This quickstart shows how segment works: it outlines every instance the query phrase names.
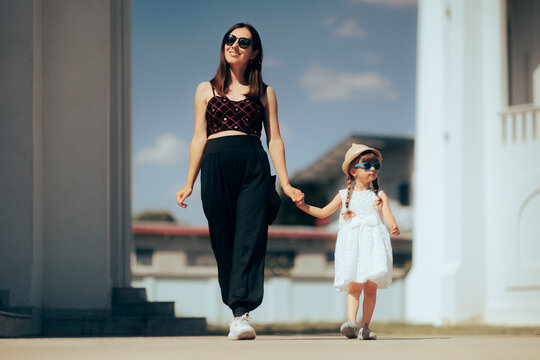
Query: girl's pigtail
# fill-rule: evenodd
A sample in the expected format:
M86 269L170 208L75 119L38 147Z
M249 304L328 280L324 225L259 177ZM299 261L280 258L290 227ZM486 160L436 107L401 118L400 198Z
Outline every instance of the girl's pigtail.
M376 199L374 203L375 206L379 206L382 204L382 200L378 193L379 191L379 181L377 177L376 179L372 181L373 190L375 193L377 197L377 201Z
M353 181L351 176L349 175L347 178L347 195L345 203L346 211L342 213L344 219L348 220L355 216L355 212L349 209L349 205L352 192L352 185Z

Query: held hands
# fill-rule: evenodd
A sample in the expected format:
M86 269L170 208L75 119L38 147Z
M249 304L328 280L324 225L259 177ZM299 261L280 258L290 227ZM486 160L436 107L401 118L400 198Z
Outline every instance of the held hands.
M298 207L304 200L304 195L302 191L293 187L289 184L283 187L283 189L284 193L291 198L291 199Z
M176 198L177 202L180 207L185 208L189 205L185 204L184 205L184 201L190 196L192 192L192 188L188 186L185 186L185 187L176 193Z
M391 235L400 235L399 227L398 227L396 223L394 223L390 225Z

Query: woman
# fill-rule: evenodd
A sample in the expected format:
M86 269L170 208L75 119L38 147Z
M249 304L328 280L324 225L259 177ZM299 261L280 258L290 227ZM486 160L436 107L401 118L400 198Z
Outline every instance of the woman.
M201 169L201 194L204 212L208 220L211 243L218 267L218 276L223 302L231 308L234 317L230 324L229 339L255 339L256 333L249 323L249 312L261 304L263 295L264 263L269 222L273 220L269 212L269 192L275 191L267 156L262 147L260 137L263 124L266 133L268 149L283 192L295 202L303 200L303 193L290 185L286 168L284 146L280 133L277 114L277 102L274 90L263 82L261 72L263 53L260 36L250 24L240 23L231 27L223 38L220 51L220 63L216 74L210 82L202 82L197 88L195 98L195 129L190 148L190 161L186 186L176 194L178 203L183 209L187 206L184 202L191 193L196 177Z

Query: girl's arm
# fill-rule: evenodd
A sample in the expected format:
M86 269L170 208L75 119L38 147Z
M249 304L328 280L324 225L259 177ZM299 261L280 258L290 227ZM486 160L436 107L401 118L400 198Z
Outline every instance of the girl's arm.
M198 85L195 96L195 123L194 132L190 147L190 156L187 180L184 188L176 193L177 202L182 208L186 208L188 205L183 202L191 195L194 183L198 175L200 168L201 159L207 142L206 123L205 113L209 94L211 90L211 86L209 82L204 82Z
M393 235L399 235L400 233L399 228L391 211L388 198L385 192L382 192L378 195L381 197L382 201L382 212L384 220L388 225L390 228L392 236Z
M341 198L339 192L330 203L323 208L315 207L307 204L303 201L297 202L296 204L298 208L311 215L318 218L325 218L333 214L336 210L340 209L342 205Z
M265 108L265 121L264 125L267 138L267 142L269 153L281 186L285 194L290 197L292 201L296 203L302 200L304 195L301 191L295 188L290 185L286 167L284 143L281 137L280 132L277 111L277 99L274 91L272 87L268 86L265 95L262 100Z

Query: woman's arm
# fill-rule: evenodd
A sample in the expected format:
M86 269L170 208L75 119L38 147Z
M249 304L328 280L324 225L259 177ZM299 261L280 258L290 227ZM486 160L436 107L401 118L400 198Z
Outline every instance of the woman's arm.
M378 195L381 197L382 201L382 212L384 220L387 223L391 230L391 234L394 235L399 235L400 233L399 228L392 213L390 209L389 200L385 192L383 192Z
M339 192L330 203L323 208L315 207L307 204L303 201L297 203L297 207L304 211L312 216L319 218L325 218L333 214L336 210L340 209L342 205L341 198Z
M188 205L183 203L191 194L194 184L199 172L202 155L206 145L207 138L205 113L209 94L211 90L211 86L209 82L204 82L199 84L196 91L194 104L195 112L195 123L194 132L190 147L190 156L188 174L186 184L184 188L176 193L177 202L182 208L186 208Z
M286 167L285 154L285 148L280 133L277 111L277 99L274 91L272 87L268 86L266 92L265 98L263 102L265 109L265 130L267 138L267 142L269 153L271 158L278 178L281 186L285 194L290 197L292 201L297 202L302 200L304 195L301 191L295 188L290 185Z

